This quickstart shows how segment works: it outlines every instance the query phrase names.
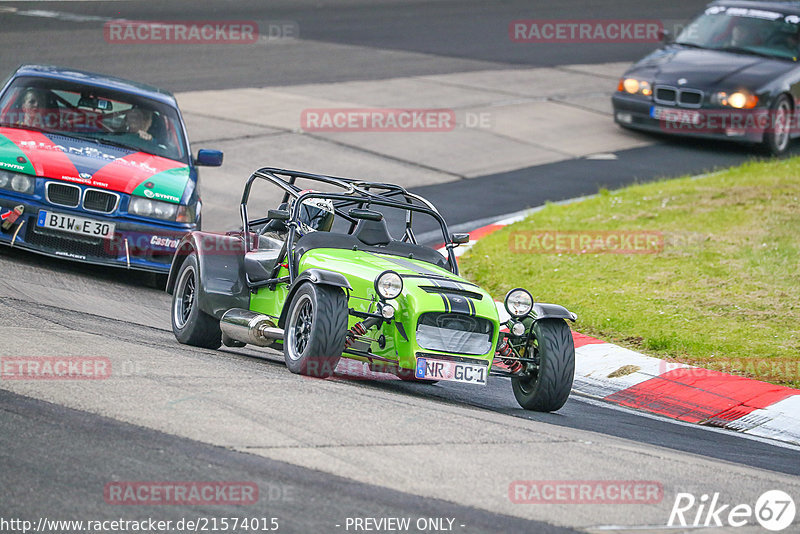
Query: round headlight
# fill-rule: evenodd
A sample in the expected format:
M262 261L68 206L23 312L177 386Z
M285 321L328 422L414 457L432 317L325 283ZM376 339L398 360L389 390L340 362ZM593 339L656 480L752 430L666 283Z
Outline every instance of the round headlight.
M520 322L517 322L513 324L513 325L510 329L510 331L513 335L518 337L522 336L525 332L525 327L524 323Z
M506 296L504 302L505 308L512 317L518 318L527 316L532 309L533 303L533 299L531 295L527 290L521 288L511 289Z
M381 315L386 319L391 319L394 315L395 311L394 307L389 304L385 304L381 307L380 311Z
M29 193L33 192L34 187L35 183L31 177L19 174L16 174L11 180L11 188L15 191L21 193Z
M632 78L626 78L623 82L623 86L626 92L631 93L629 94L634 94L638 93L640 86L639 80Z
M0 171L0 188L6 188L8 185L10 181L9 173L2 171Z
M395 271L385 271L378 276L375 281L375 289L381 298L388 300L396 298L402 292L403 286L402 278Z
M748 99L746 95L741 92L735 92L728 97L728 102L731 107L739 109L744 108L747 104Z
M153 211L153 216L163 219L174 219L177 211L177 205L159 202L154 205Z
M154 207L153 202L147 199L141 198L134 198L131 202L129 211L134 215L143 216L147 217L152 215Z

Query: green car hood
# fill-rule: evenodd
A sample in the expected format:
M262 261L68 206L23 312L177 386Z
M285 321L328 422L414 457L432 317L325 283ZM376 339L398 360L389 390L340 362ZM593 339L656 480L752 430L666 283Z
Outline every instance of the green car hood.
M373 301L378 299L374 286L374 281L379 274L387 270L391 270L399 274L403 280L403 290L398 300L400 305L399 311L409 319L427 311L442 311L482 316L491 319L496 323L499 321L497 309L491 296L481 288L441 267L419 260L386 254L359 250L323 249L313 249L304 254L299 262L299 272L312 268L328 270L343 274L349 281L353 289L352 296Z

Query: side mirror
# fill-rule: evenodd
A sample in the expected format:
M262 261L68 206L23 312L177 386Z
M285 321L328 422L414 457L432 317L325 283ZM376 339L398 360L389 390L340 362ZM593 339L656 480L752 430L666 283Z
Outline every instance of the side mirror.
M659 36L661 41L665 44L669 44L673 41L673 37L671 32L667 29L663 28L659 30Z
M452 233L451 238L452 242L457 245L464 244L468 243L470 239L469 233Z
M200 149L195 160L196 165L217 167L222 165L223 159L223 152L218 150Z
M290 218L290 213L285 210L281 210L268 210L267 218L271 220L284 221L288 221Z

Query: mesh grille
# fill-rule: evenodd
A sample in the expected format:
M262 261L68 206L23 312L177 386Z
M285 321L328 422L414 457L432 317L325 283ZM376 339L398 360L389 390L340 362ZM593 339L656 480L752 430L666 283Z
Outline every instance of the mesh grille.
M457 313L447 313L429 312L421 315L418 322L416 336L418 345L424 349L460 354L470 354L474 355L485 354L491 350L491 341L493 334L493 323L485 318Z
M71 207L78 207L80 196L80 188L72 185L51 182L46 185L47 200L51 203L57 205Z
M687 90L683 90L680 94L680 103L684 105L697 105L701 104L702 100L702 92L696 91Z
M86 190L84 198L83 205L85 209L105 213L111 213L116 208L117 200L117 196L106 192L95 190Z
M25 241L32 245L73 255L97 258L116 258L119 246L106 240L88 237L73 236L63 233L56 233L36 227L35 221L28 221L34 223L27 225Z

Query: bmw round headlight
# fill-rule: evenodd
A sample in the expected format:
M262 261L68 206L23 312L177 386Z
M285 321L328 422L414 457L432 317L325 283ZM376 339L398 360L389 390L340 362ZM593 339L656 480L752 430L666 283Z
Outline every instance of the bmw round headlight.
M26 175L20 174L14 174L10 182L11 188L14 191L20 193L29 194L33 193L35 185L35 180L31 177Z
M139 216L147 217L152 216L154 209L154 205L153 201L144 198L138 197L133 197L131 200L128 211L133 214Z
M155 202L153 210L153 216L162 219L169 219L174 220L175 216L177 212L177 205L173 204L166 203L160 202Z
M533 299L531 295L527 290L520 288L510 290L504 299L504 305L507 311L512 317L517 318L525 317L531 312L533 304Z
M625 92L629 94L640 94L644 96L653 96L652 88L649 82L635 78L624 78L619 81L618 88L618 92Z
M14 174L3 171L0 171L0 188L7 188L10 181Z
M399 296L403 288L403 281L399 274L393 271L385 271L378 276L375 280L375 289L380 297L386 300L390 300Z

